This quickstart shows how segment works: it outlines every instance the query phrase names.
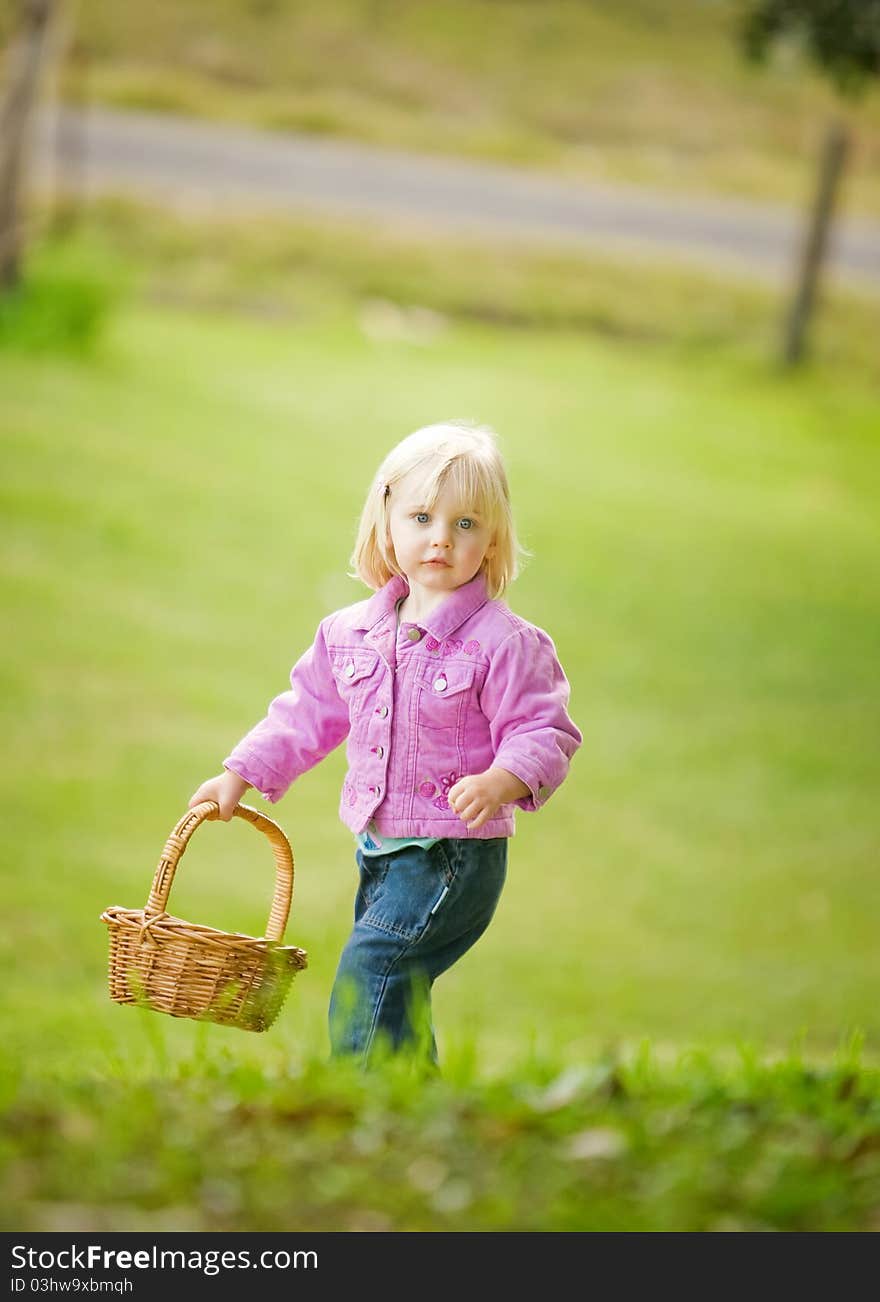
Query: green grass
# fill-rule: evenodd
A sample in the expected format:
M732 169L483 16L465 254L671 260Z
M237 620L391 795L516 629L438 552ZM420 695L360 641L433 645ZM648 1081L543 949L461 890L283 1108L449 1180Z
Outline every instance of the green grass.
M348 313L357 315L363 330L375 341L430 346L451 320L526 330L585 333L626 349L680 353L681 364L691 366L704 354L736 354L740 360L766 362L778 354L788 293L727 275L631 255L590 254L566 248L535 250L502 241L467 240L422 229L401 230L382 222L307 219L285 220L261 213L259 221L237 215L195 216L110 196L89 206L84 222L61 206L54 217L45 207L33 217L37 231L57 221L77 223L75 244L90 269L112 257L113 275L137 283L141 294L151 302L209 312L233 312L265 322L306 324ZM807 341L817 361L833 370L837 382L880 378L880 359L876 350L877 307L875 298L830 286L820 293ZM44 245L36 264L41 276L44 259L52 276L76 258L61 240Z
M880 95L876 88L860 103L838 105L833 90L789 48L762 70L746 63L736 38L737 0L624 0L614 5L553 0L433 0L429 5L393 0L329 0L306 4L280 0L217 0L208 13L202 0L160 0L142 11L107 0L95 0L77 10L76 48L61 75L65 95L123 107L168 111L265 127L358 138L381 144L534 165L593 180L622 180L670 188L802 203L812 190L815 164L827 119L839 111L855 128L855 145L845 199L850 210L880 213Z
M271 1193L307 1162L301 1201L280 1204L286 1225L357 1229L356 1221L418 1229L437 1201L450 1229L468 1217L505 1228L745 1226L849 1229L869 1224L876 1169L878 727L880 391L840 302L814 366L795 377L778 372L759 349L760 298L722 324L723 286L673 292L674 274L640 272L637 293L620 267L596 276L610 324L590 328L590 289L572 295L580 315L531 324L529 287L571 274L575 263L527 262L498 285L501 301L522 307L516 330L488 324L467 302L494 302L491 258L468 300L461 271L436 333L378 330L363 313L364 267L384 294L408 266L413 301L433 304L445 283L441 254L389 258L372 242L285 263L290 248L312 248L301 232L267 239L267 262L224 262L207 234L199 263L190 228L159 228L152 244L132 216L95 222L96 248L129 257L143 292L119 309L91 354L0 348L3 536L4 899L2 1038L8 1063L7 1221L29 1228L162 1228L184 1207L193 1227L274 1228ZM498 427L506 451L519 527L535 557L510 595L515 609L551 631L572 684L572 711L586 738L567 782L540 816L520 816L506 892L487 936L436 988L435 1013L446 1080L414 1088L384 1084L374 1108L358 1083L324 1065L326 1003L353 902L353 843L335 816L344 758L337 753L298 783L274 812L293 842L298 874L288 937L311 955L275 1028L259 1037L119 1008L106 999L106 905L141 906L166 836L194 789L266 707L324 613L362 595L344 573L364 488L387 445L415 426L444 415L474 416ZM253 829L235 824L201 828L178 872L171 909L193 920L260 935L269 909L273 863ZM603 1061L633 1065L644 1042L658 1061L648 1089L594 1090ZM573 1070L572 1103L536 1112L529 1091ZM753 1066L743 1111L728 1080L731 1045ZM864 1038L864 1069L837 1060L855 1032ZM536 1212L525 1196L534 1175L551 1194ZM230 1114L237 1132L228 1154L215 1142ZM433 1105L439 1140L420 1138ZM716 334L692 326L715 312ZM260 1193L258 1154L271 1175ZM84 1152L101 1155L84 1179ZM158 301L174 283L178 305Z
M479 1079L464 1045L446 1080L420 1080L403 1065L369 1075L269 1054L258 1071L237 1059L235 1052L194 1056L162 1081L132 1082L123 1064L117 1078L83 1079L60 1093L44 1083L17 1095L0 1121L0 1147L8 1161L0 1217L20 1231L486 1231L876 1231L880 1183L880 1074L864 1070L851 1050L820 1070L793 1058L767 1065L745 1049L725 1063L692 1051L665 1065L645 1046L626 1058L607 1057L562 1072L537 1059L524 1059L513 1074L494 1080Z

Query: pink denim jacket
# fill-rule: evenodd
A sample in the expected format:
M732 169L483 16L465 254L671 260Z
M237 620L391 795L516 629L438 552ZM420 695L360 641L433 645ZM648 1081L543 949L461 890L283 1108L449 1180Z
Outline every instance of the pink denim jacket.
M291 688L272 700L266 717L243 738L223 763L273 802L279 801L293 781L327 755L347 737L348 768L340 803L341 820L357 834L373 819L380 836L495 838L514 833L514 806L537 811L562 782L582 736L568 715L569 686L549 635L512 612L504 602L489 599L482 574L450 594L422 624L403 623L397 631L396 604L409 591L405 578L395 577L371 597L323 618L313 644L291 670ZM448 805L448 791L462 776L482 772L494 764L518 776L531 794L499 809L495 817L477 830L469 830Z

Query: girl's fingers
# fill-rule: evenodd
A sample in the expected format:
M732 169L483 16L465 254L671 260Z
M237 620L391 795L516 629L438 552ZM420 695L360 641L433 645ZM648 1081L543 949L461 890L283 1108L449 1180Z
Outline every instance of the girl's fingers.
M450 806L462 821L470 828L477 829L485 824L494 811L477 795L470 795L468 791L467 780L463 779L450 789L448 798Z
M483 803L476 806L476 816L468 823L468 827L472 829L477 829L481 827L491 819L496 813L497 807L489 803Z
M463 799L476 799L477 797L473 790L473 783L474 779L470 776L466 776L458 780L450 789L448 793L448 799L451 806L455 807L456 803Z
M485 812L484 807L476 800L472 800L459 813L459 817L469 826L479 825L475 821L480 819Z

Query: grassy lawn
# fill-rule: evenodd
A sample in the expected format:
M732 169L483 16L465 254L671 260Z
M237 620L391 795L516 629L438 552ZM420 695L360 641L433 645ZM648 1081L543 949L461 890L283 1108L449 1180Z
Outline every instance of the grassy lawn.
M77 10L76 48L60 76L63 94L118 106L177 112L276 129L340 135L396 146L547 167L575 176L801 203L812 189L815 161L828 117L838 111L855 127L855 146L845 200L851 212L880 213L880 94L875 90L861 103L836 105L834 92L789 48L763 70L745 63L735 35L736 0L625 0L613 5L555 0L432 0L428 5L389 0L330 0L304 4L281 0L216 0L208 12L202 0L156 0L148 9L92 0ZM0 16L0 39L11 20Z
M71 1082L64 1092L43 1082L19 1093L0 1118L0 1152L9 1158L0 1198L3 1227L27 1231L478 1231L876 1231L880 1173L880 1078L845 1053L834 1066L817 1070L796 1059L763 1065L746 1053L723 1066L699 1052L664 1067L649 1051L560 1071L539 1060L522 1061L515 1072L493 1081L476 1079L466 1052L457 1057L445 1080L420 1081L401 1068L359 1075L265 1053L258 1071L230 1049L223 1055L205 1050L160 1079L141 1083L126 1074Z
M324 1218L315 1228L351 1228L365 1206L379 1228L420 1228L439 1196L441 1228L460 1228L466 1214L501 1228L705 1228L729 1215L738 1227L841 1228L868 1225L876 1189L876 1073L834 1058L858 1036L866 1064L877 1061L878 751L880 388L858 349L859 304L830 312L826 351L797 379L777 373L757 345L761 300L747 295L727 320L722 289L645 273L628 295L613 268L595 282L607 314L590 329L589 263L581 265L580 317L530 320L524 304L573 269L532 261L483 298L521 306L516 329L490 324L448 288L467 279L435 249L429 271L351 239L349 262L372 272L347 298L327 259L229 269L206 238L200 263L190 231L168 227L159 246L141 247L137 284L90 353L0 348L4 544L4 894L2 1038L10 1065L6 1146L13 1223L41 1228L159 1228L184 1204L195 1227L272 1228L271 1191L303 1153L301 1134L263 1189L247 1174L258 1148L316 1116L310 1182L283 1214ZM447 1078L426 1095L390 1076L372 1113L357 1081L324 1068L326 1000L348 925L355 881L352 840L335 816L343 755L334 754L273 809L293 843L298 872L288 937L311 955L276 1026L263 1038L118 1008L106 999L104 906L143 904L164 840L193 790L264 710L324 613L363 595L344 574L363 491L383 451L410 428L452 414L493 423L506 450L519 526L533 559L510 595L514 608L552 632L572 685L572 713L586 735L569 780L540 817L520 816L506 892L489 933L436 988L435 1013ZM180 917L261 935L269 905L273 862L252 829L236 824L201 828L181 865L170 903ZM428 332L376 325L375 300L410 266L410 296L442 313ZM517 1181L543 1151L559 1181L535 1224ZM180 1138L191 1130L208 1152L232 1114L239 1139L199 1173ZM130 257L138 227L105 219L94 237L104 256ZM458 1123L486 1158L496 1201L448 1134ZM81 1154L96 1149L91 1100L101 1100L103 1160L80 1189ZM366 1179L404 1183L411 1201L365 1200ZM683 1156L667 1213L661 1189L673 1150ZM170 1127L151 1164L146 1157L160 1112ZM706 1164L720 1172L711 1197L697 1188ZM438 1135L417 1139L433 1098ZM737 1046L745 1067L721 1067ZM124 1189L118 1171L138 1154Z

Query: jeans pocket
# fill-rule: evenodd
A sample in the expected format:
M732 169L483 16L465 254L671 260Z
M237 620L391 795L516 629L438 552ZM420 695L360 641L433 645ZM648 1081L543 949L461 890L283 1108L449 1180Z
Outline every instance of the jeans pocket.
M384 871L376 887L362 875L365 906L360 915L361 923L387 933L409 945L421 937L442 905L447 892L454 881L454 866L440 843L432 847L407 846L383 858Z
M432 864L436 864L438 876L444 886L450 886L456 877L456 870L451 860L448 842L445 838L437 841L427 852Z
M364 910L370 907L380 892L384 881L388 873L389 861L388 857L383 855L365 855L359 850L356 855L359 868L359 885L356 909L356 916L360 916Z
M448 842L448 860L451 877L449 893L438 910L438 920L445 914L447 905L451 916L443 917L443 921L462 931L484 927L492 917L499 900L506 879L508 838L468 839L461 838Z

